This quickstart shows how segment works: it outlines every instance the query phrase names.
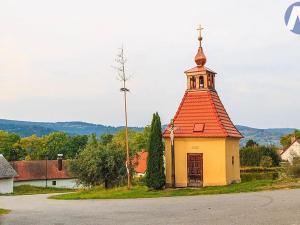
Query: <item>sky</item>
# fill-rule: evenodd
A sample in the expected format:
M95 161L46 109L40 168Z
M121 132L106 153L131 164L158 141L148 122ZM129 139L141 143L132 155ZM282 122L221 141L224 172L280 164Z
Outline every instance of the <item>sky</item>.
M151 123L152 113L158 111L161 117L162 123L167 123L175 114L186 88L186 78L184 71L195 66L194 58L198 45L196 28L200 23L203 27L203 46L207 59L206 66L217 72L216 89L233 123L260 128L289 127L300 128L300 106L299 102L300 82L300 36L288 31L284 21L285 10L295 1L283 0L243 0L187 0L183 1L165 0L129 0L125 1L79 0L0 0L0 118L31 121L82 121L115 126L124 125L123 97L119 90L121 85L117 78L117 73L113 66L120 47L123 45L128 62L125 69L132 78L128 81L128 118L130 126L143 126Z

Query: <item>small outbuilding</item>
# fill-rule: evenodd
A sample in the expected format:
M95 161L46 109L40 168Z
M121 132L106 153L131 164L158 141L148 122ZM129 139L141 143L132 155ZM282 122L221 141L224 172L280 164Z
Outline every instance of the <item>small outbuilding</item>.
M0 192L1 194L12 193L13 191L13 186L14 178L17 174L16 172L6 159L4 157L1 153L0 155Z

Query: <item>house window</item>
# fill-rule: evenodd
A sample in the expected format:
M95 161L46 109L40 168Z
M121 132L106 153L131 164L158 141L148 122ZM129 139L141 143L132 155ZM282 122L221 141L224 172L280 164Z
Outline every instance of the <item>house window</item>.
M204 88L204 78L205 77L201 76L199 78L199 88Z
M234 156L232 156L232 165L234 165Z
M52 186L56 186L56 181L52 181Z

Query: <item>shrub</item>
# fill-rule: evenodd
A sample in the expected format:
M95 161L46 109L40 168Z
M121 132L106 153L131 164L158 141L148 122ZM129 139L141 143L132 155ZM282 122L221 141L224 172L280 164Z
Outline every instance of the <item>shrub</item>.
M241 166L259 166L262 158L263 156L267 156L271 158L272 160L272 165L274 166L278 166L280 162L280 158L276 152L274 147L268 146L260 146L253 148L249 147L245 147L240 150L240 156Z
M255 172L253 173L241 173L241 178L242 182L245 182L255 180L273 180L278 179L279 175L278 172L265 172L263 173L259 172Z
M287 175L288 176L294 178L300 178L300 157L295 157L293 160L293 164L285 163L285 171Z
M273 162L271 157L269 156L262 156L260 161L260 165L261 167L265 167L269 168L267 167L272 167Z

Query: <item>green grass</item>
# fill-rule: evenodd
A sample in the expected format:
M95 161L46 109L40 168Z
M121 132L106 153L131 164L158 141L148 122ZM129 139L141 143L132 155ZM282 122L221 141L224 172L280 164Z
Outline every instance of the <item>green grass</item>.
M10 211L11 210L3 209L0 208L0 216L3 215L8 214Z
M38 187L27 185L20 185L22 186L18 186L14 187L14 193L8 194L3 194L6 195L30 195L39 194L56 193L71 192L75 190L71 189L61 188L57 188L47 187L49 188L42 187Z
M262 180L256 180L247 182L225 186L219 186L199 188L187 188L169 189L154 191L156 190L150 190L144 186L134 186L130 191L125 187L120 187L106 190L101 187L97 187L90 189L77 191L77 192L59 195L51 196L50 199L68 200L91 199L119 199L142 198L154 198L161 197L184 196L204 195L219 194L235 193L246 192L253 192L267 190L271 190L287 188L300 188L300 183L298 180L288 181Z

